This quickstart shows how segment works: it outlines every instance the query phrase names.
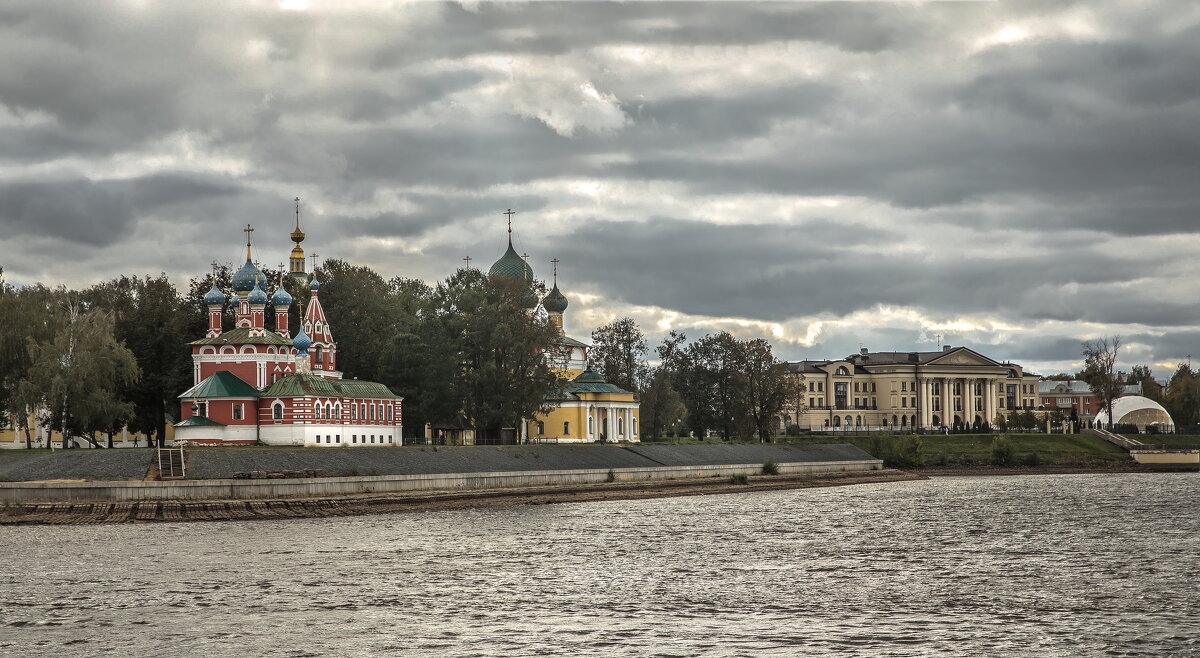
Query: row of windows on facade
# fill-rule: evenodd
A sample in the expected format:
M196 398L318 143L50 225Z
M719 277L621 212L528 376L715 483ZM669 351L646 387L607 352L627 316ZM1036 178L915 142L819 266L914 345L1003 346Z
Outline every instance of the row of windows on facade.
M338 435L324 435L324 444L342 444L341 434ZM363 445L368 443L376 444L376 435L363 435L361 442ZM386 435L386 441L384 436L380 434L378 443L382 444L385 443L389 444L393 443L393 435ZM358 435L351 435L350 444L356 444L360 443ZM322 439L321 435L316 435L316 443L322 443Z
M624 418L618 416L618 435L624 435L625 431ZM537 432L539 436L545 436L545 425L543 421L537 421ZM564 421L563 426L563 433L566 437L570 435L570 421ZM637 418L632 418L632 435L637 436ZM593 433L593 420L590 416L588 419L588 434Z
M351 412L351 420L358 421L361 412L362 420L369 422L375 422L377 417L380 422L384 422L386 408L386 422L394 422L394 409L393 405L360 403L348 405ZM340 404L331 404L327 403L323 405L317 404L314 409L314 418L329 420L342 418L342 409ZM245 417L244 404L239 403L232 406L232 419L242 421ZM277 401L272 406L272 419L277 420L283 420L284 408L282 403ZM196 416L207 416L207 402L198 402L196 406Z
M871 397L868 405L868 398L854 398L854 408L877 408L877 398ZM917 397L899 397L899 408L917 408ZM825 406L823 397L809 397L809 408L821 408ZM935 397L931 399L933 411L941 411L941 397ZM954 399L953 403L954 411L963 411L963 399ZM975 398L975 411L983 411L985 406L982 398ZM998 399L998 409L1006 409L1006 398L1002 397ZM1032 399L1023 400L1026 407L1033 407L1034 403ZM845 397L838 397L839 405L845 405ZM1017 404L1014 397L1011 404Z
M350 412L350 420L355 421L359 420L360 415L365 422L376 422L378 407L378 420L383 423L386 409L386 422L394 422L394 406L381 403L362 403L356 404L352 403L348 405ZM344 420L340 403L326 403L322 405L318 402L314 407L314 420ZM276 401L272 406L272 420L283 420L284 408L282 402Z
M877 392L877 384L873 382L853 382L853 393ZM824 392L824 383L818 381L810 384L800 383L801 391ZM906 381L900 381L900 392L918 392L918 383ZM835 392L843 393L849 391L849 382L834 382ZM985 395L985 387L981 382L970 385L974 390L974 395ZM942 395L942 384L939 382L931 382L932 395ZM1014 395L1016 390L1016 384L1000 385L999 391L1003 394L1006 386L1010 395ZM1028 394L1033 393L1033 384L1021 384L1021 394ZM962 382L954 382L952 395L962 395Z

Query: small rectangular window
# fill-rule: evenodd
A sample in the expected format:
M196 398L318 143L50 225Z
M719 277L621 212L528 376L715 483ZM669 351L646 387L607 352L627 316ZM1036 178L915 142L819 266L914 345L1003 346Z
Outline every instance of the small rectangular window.
M564 421L563 427L563 431L564 435L569 436L570 434L570 422L568 421Z
M233 404L233 420L241 420L243 416L243 408L241 404Z

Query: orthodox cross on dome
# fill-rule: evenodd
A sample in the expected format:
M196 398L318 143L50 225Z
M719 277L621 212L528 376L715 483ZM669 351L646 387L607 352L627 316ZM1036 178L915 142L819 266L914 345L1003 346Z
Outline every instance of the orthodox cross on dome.
M317 260L320 254L314 253L309 257L313 259L313 263L312 267L314 272L317 266Z
M245 229L242 231L246 233L247 244L246 242L247 250L247 260L251 260L251 235L254 231L250 224L247 224Z
M465 263L465 268L468 269L470 268L470 263L472 259L470 256L469 256L462 258Z
M296 230L299 231L300 200L299 197L295 197L294 201L295 203Z
M524 272L527 276L530 271L528 264L528 259L531 257L527 254L529 253L525 253L520 256L525 261L524 268Z
M217 261L211 261L212 273L212 277L215 282L219 265Z
M560 260L555 258L550 261L553 265L553 273L554 283L556 286L557 272L557 267Z
M507 228L509 244L511 245L512 223L512 215L516 213L510 209L507 209L503 214L507 216Z
M935 337L936 337L938 349L940 349L943 336L940 334L936 334Z

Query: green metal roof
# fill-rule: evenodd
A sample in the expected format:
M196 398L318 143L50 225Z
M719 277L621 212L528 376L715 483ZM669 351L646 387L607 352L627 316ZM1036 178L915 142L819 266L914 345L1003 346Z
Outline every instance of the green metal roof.
M218 371L178 397L181 399L218 398L259 398L259 391L233 373L226 371Z
M533 278L533 272L528 263L517 254L510 241L507 249L503 256L493 264L489 270L489 276L500 276L532 282Z
M251 329L243 327L225 331L217 337L200 339L189 343L193 345L215 345L238 344L285 345L291 346L291 341L270 330L264 330L264 335L252 337L248 334Z
M597 373L589 368L576 377L569 385L567 391L573 394L584 393L607 393L628 394L632 395L632 392L607 382Z
M194 416L173 425L175 427L202 426L220 426L224 428L225 424L215 421L203 416Z
M283 377L275 382L261 395L265 397L293 397L297 396L336 397L363 399L400 398L385 385L367 381L326 378L311 374L296 374Z

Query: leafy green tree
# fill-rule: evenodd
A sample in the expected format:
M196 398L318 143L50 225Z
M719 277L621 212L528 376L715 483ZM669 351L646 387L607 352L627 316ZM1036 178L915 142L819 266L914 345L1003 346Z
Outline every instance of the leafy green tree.
M10 286L0 278L0 371L0 412L25 438L26 448L32 448L32 435L29 419L36 409L38 398L20 390L20 382L28 376L33 363L30 345L41 345L53 339L63 315L54 312L66 292L38 285L19 287Z
M1084 358L1086 380L1101 406L1107 410L1109 428L1111 431L1114 420L1112 416L1113 410L1113 401L1123 393L1123 382L1116 368L1121 342L1121 336L1110 336L1082 342L1082 354Z
M475 269L461 269L433 290L429 319L425 326L425 341L434 351L435 359L427 369L434 385L445 391L440 412L443 419L464 413L480 434L492 434L505 427L517 427L520 420L549 411L548 395L563 384L544 356L558 332L542 318L528 312L521 303L528 290L525 283L500 277L489 277Z
M1134 365L1126 378L1125 383L1132 385L1140 385L1142 390L1142 395L1152 400L1159 402L1163 401L1163 387L1154 379L1152 370L1149 366L1143 365Z
M640 391L646 379L648 368L644 357L647 351L647 343L636 322L630 318L623 318L593 330L591 335L592 345L590 358L593 364L608 382L634 392Z
M743 379L747 411L752 420L760 442L769 442L774 429L773 419L780 414L787 403L797 398L798 381L788 373L786 363L779 361L773 356L770 343L760 338L743 343L740 351L742 360L739 376Z
M671 373L662 367L654 368L640 397L640 415L648 437L662 437L667 429L673 429L685 419L687 411L679 394L673 387Z
M128 429L156 437L159 447L165 446L168 411L176 408L178 394L192 384L192 370L188 342L204 334L190 336L183 333L181 325L186 317L179 294L164 274L154 277L122 277L94 286L82 295L90 306L111 314L114 319L115 337L134 354L142 376L127 383L119 392L121 399L133 405L133 414L128 420ZM111 443L113 426L109 433L109 448Z
M96 309L84 312L79 301L67 299L57 311L62 316L52 341L45 343L30 343L31 368L18 385L19 396L26 405L37 410L41 420L52 431L62 431L65 447L71 438L80 437L90 441L92 432L104 431L131 418L133 413L133 405L120 399L120 390L137 379L139 375L135 356L117 341L114 335L114 319L112 314Z
M1197 379L1196 374L1187 363L1180 363L1170 379L1163 404L1175 422L1177 426L1195 425L1200 420L1200 383Z

